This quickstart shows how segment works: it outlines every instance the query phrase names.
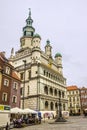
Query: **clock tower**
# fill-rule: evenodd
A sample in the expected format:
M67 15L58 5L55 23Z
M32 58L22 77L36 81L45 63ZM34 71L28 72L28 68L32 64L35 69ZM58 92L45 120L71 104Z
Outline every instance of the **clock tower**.
M35 30L33 26L32 25L33 21L31 17L31 11L29 8L29 15L27 19L26 20L26 25L27 26L23 27L23 35L20 39L20 44L21 42L20 46L22 48L20 49L25 48L27 47L32 48L32 39L34 35Z

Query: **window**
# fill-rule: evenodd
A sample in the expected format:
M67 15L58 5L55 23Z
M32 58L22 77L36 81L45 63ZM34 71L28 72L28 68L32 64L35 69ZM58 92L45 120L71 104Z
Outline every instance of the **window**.
M52 111L54 106L52 105L54 105L52 101L50 104L50 108Z
M27 86L27 90L28 88L27 94L29 94L29 86Z
M57 90L55 89L54 91L54 95L57 96Z
M47 94L48 94L48 87L46 85L44 88L44 93Z
M20 94L23 95L23 88L20 88Z
M44 71L44 76L46 73L44 69Z
M50 95L53 95L53 89L51 88L49 89Z
M20 73L20 79L23 80L24 76L24 72L22 73Z
M73 97L73 102L75 102L75 97Z
M64 98L65 94L64 96L64 92L62 92L62 98Z
M4 79L4 84L5 86L9 86L9 80L8 79Z
M74 90L73 93L74 95Z
M26 34L26 30L24 33L24 37Z
M15 82L14 81L13 88L17 90L18 88L18 84L19 83Z
M13 103L16 103L17 101L17 96L13 95L12 100Z
M31 77L31 70L28 71L29 75L28 79L32 78Z
M70 103L70 107L72 107L72 103Z
M7 99L7 93L3 93L2 96L2 101L5 101L6 103Z
M48 109L48 101L45 101L45 109Z
M69 102L71 102L71 97L69 97Z
M78 94L78 91L76 91L76 94Z
M58 109L58 105L56 101L55 105L55 109Z
M6 74L10 74L10 68L8 67L6 67Z

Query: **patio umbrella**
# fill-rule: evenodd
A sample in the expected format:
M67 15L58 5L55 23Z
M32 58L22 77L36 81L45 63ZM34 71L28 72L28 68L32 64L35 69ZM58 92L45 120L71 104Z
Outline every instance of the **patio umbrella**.
M30 113L34 114L37 114L37 112L31 109L27 108L26 108L22 111L26 114Z
M16 113L22 114L23 112L23 110L17 107L13 108L11 110L12 115L13 114L18 114Z

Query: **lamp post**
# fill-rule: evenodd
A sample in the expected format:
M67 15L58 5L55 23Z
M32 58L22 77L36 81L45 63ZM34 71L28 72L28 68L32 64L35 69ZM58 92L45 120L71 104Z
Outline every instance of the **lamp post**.
M66 121L62 116L62 110L61 97L61 91L59 91L59 105L58 103L59 107L59 110L57 118L55 121L56 122L66 122Z
M23 100L22 105L22 109L24 109L24 103L25 91L25 77L26 65L26 60L23 60L24 64L24 80L23 84L24 82L23 86L24 84L23 89Z
M38 60L36 61L37 65L37 105L36 109L39 110L40 110L40 95L39 97L40 89L40 85L39 72L40 74L39 70L40 72L39 67L41 62L39 61L41 60Z

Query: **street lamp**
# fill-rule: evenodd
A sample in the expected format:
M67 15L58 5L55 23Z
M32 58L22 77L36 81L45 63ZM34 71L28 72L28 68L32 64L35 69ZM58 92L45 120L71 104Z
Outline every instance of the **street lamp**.
M56 122L66 122L66 121L62 116L62 110L61 97L61 91L59 91L59 110L57 118L55 121Z
M25 77L26 65L26 60L23 60L24 64L24 82L23 86L24 84L23 89L23 100L22 105L22 109L24 109L24 102L25 90Z
M40 60L36 60L37 66L38 67L37 70L37 105L36 109L39 110L40 110L40 95L39 97L40 89L40 85L39 72L40 74L39 70L40 72L39 68L41 61Z

